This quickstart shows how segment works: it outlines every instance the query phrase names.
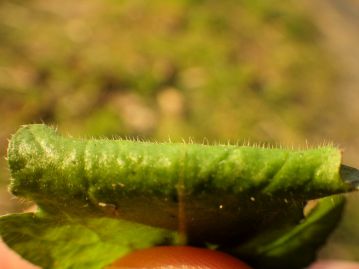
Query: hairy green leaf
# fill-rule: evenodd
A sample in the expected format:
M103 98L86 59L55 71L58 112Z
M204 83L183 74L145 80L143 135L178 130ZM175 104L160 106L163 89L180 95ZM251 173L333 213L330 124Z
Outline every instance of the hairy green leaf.
M290 260L296 250L306 251L306 255L302 255L297 265L307 264L315 256L315 251L324 241L337 222L342 208L339 202L329 209L321 204L316 212L328 212L321 214L312 214L305 220L303 209L308 199L314 199L354 189L352 177L344 173L347 180L342 180L341 161L341 151L331 146L301 151L269 148L227 145L214 146L191 144L152 143L121 140L82 140L59 136L55 130L44 125L28 125L21 128L11 139L8 150L8 159L12 176L10 189L15 195L33 200L40 206L41 212L34 215L19 215L3 217L0 222L0 231L5 241L22 255L45 268L82 268L80 264L87 264L88 268L100 268L132 249L161 244L176 244L175 238L187 237L187 244L204 246L209 243L253 262L268 261L268 268L278 268ZM46 231L54 237L65 238L69 236L68 229L77 231L78 241L65 245L46 247L52 239L50 235L47 241L35 236ZM107 240L89 243L88 247L83 247L88 237L89 223L101 221ZM110 233L116 234L117 230L124 230L112 252L100 250L102 245L112 244ZM31 246L42 243L43 253L31 254ZM281 247L273 247L267 241L264 245L262 240L268 236ZM288 240L298 230L303 231L296 241ZM136 235L138 227L143 227L143 231L134 238L128 235ZM72 257L79 251L83 254L78 260ZM98 235L101 228L89 228ZM322 225L325 218L329 218L328 226ZM266 252L257 247L268 245ZM100 257L98 262L94 261L96 254ZM29 223L22 226L18 226L20 222ZM112 232L108 227L115 227Z

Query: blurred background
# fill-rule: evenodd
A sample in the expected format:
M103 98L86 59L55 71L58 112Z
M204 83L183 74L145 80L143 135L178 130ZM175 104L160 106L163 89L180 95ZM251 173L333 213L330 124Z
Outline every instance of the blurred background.
M57 126L61 133L89 137L117 136L163 141L170 137L172 141L191 140L201 143L206 140L212 143L232 141L241 143L249 141L297 147L322 145L331 142L343 149L345 164L359 167L359 8L359 3L354 0L281 1L277 0L174 0L168 1L150 0L88 0L84 1L26 0L0 0L0 213L20 210L26 206L10 196L6 190L9 174L5 159L8 138L21 124L43 122ZM321 253L321 257L359 260L359 194L351 194L344 219L329 243Z

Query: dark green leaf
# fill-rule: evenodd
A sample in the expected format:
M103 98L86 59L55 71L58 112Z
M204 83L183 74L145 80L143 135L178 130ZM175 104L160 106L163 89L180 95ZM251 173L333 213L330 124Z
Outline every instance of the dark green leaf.
M303 268L315 259L317 249L324 244L328 236L336 226L341 217L345 201L344 196L334 196L325 198L319 200L317 205L310 212L308 216L297 225L282 230L274 229L259 235L247 243L240 246L232 252L234 254L241 257L251 263L257 269L272 269Z

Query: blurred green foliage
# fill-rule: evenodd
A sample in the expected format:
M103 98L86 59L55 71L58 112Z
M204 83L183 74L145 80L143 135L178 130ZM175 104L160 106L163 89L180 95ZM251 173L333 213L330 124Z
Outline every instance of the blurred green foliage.
M12 127L22 122L37 121L53 122L61 128L76 133L85 133L91 135L126 135L164 138L171 137L206 137L210 139L235 139L248 138L261 141L300 140L305 133L320 129L313 123L329 117L321 111L331 106L336 97L328 93L331 73L327 60L318 47L318 33L309 19L294 9L292 4L275 1L232 0L223 2L184 0L166 1L93 1L1 1L0 40L2 44L0 51L1 77L1 112L11 113L7 120Z
M307 137L314 141L321 141L335 130L341 120L337 93L332 86L335 81L335 76L330 59L321 46L321 36L311 19L294 1L264 0L217 1L211 0L174 0L170 1L118 0L57 1L53 0L2 0L0 4L0 154L4 157L8 138L21 124L39 122L53 123L63 132L75 135L98 136L123 136L167 140L169 136L173 140L191 137L195 141L245 141L301 144ZM9 176L3 159L0 164L0 177L5 182Z

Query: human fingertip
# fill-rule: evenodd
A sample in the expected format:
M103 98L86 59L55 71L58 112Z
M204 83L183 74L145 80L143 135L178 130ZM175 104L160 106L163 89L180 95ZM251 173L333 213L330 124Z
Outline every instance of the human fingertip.
M186 265L186 268L201 269L252 269L243 262L225 253L208 249L185 246L164 246L158 247L135 251L117 261L108 268L114 269L125 268L146 268L150 269L155 268L159 268L163 269L170 268L182 268Z
M313 264L309 269L359 269L359 263L358 263L347 261L329 260L325 260L327 261L319 261Z

